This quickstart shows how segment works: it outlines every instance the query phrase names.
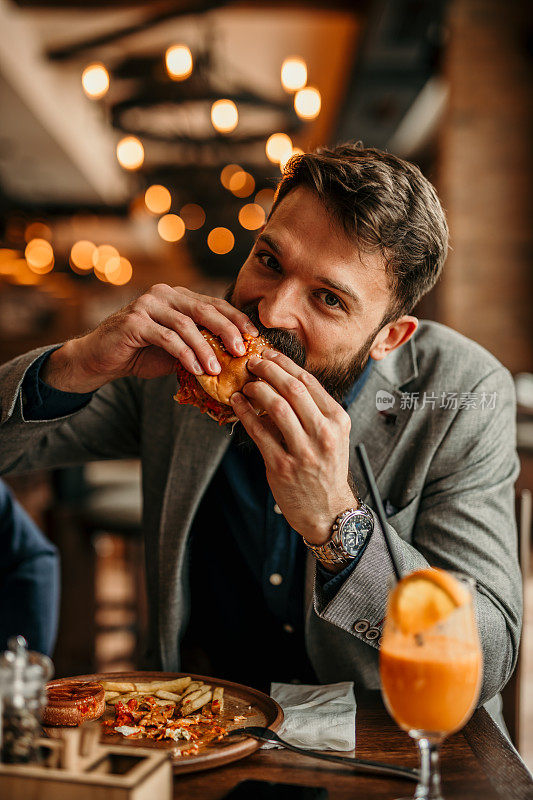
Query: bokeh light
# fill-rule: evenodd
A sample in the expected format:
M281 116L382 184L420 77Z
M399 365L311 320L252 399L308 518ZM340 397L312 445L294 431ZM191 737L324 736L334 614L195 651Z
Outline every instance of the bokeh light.
M183 206L180 211L180 217L183 219L186 229L191 230L197 230L201 228L205 222L206 216L204 210L200 205L194 203L190 203Z
M41 282L44 272L38 272L34 269L32 270L25 259L17 259L13 265L14 268L12 273L9 277L12 282L22 285L35 285Z
M116 152L119 163L124 169L133 170L139 169L142 165L144 161L144 148L141 142L137 137L132 136L128 136L121 139L117 145Z
M49 226L41 222L32 222L25 228L24 238L27 243L36 238L44 239L47 241L51 241L52 233Z
M4 248L6 249L0 249L0 275L9 280L13 278L22 270L29 271L27 263L25 259L21 257L21 252L13 249Z
M242 227L248 230L256 230L264 224L265 220L265 211L261 205L254 203L249 203L241 208L238 218Z
M211 230L207 238L207 242L209 247L213 253L221 255L229 253L233 248L235 240L231 231L224 227L218 227Z
M246 171L240 170L232 175L229 182L229 189L236 197L243 198L250 196L255 191L255 181L252 175Z
M307 81L307 68L306 63L301 57L289 57L284 60L281 69L281 82L285 90L290 92L298 90L304 87Z
M175 242L180 240L184 236L186 228L183 219L175 214L167 214L158 221L158 232L162 239L168 242Z
M95 248L92 257L94 272L98 279L105 282L107 281L105 274L105 270L108 260L115 258L119 258L119 253L116 248L107 244L105 244Z
M86 240L77 241L72 247L70 254L70 265L74 271L81 274L86 273L92 270L94 266L93 256L94 258L96 247L93 242Z
M222 99L214 102L211 108L211 119L213 126L218 132L225 133L230 133L237 127L238 121L238 112L237 107L233 101L226 99Z
M230 181L232 177L235 173L243 171L241 167L237 164L227 164L222 170L220 175L220 179L222 184L226 189L230 190Z
M164 214L169 211L172 200L170 192L166 187L158 184L154 184L147 189L144 197L146 208L152 213L158 215Z
M119 286L124 285L130 281L134 270L133 269L130 261L124 257L115 257L108 260L105 267L105 276L109 283Z
M45 274L52 270L54 265L54 256L53 249L50 243L44 239L37 238L31 240L27 245L25 251L25 256L28 267L35 273L40 275Z
M266 145L266 154L269 160L274 163L279 163L287 153L291 154L293 145L290 137L284 133L274 133L268 139Z
M274 201L275 193L273 189L269 188L265 188L256 193L255 202L262 206L267 216L272 207Z
M93 63L84 69L82 75L82 86L85 93L89 98L94 100L99 99L107 93L110 83L108 71L102 63Z
M316 88L308 86L300 90L295 94L294 101L294 108L299 117L306 120L310 120L314 119L319 115L321 108L321 97L320 92Z
M174 80L184 80L189 77L193 69L193 60L191 52L188 46L182 44L169 47L166 51L165 56L165 62L168 75Z
M298 155L303 155L304 151L300 148L294 147L290 153L286 154L280 162L279 166L282 173L283 173L287 164L292 157Z

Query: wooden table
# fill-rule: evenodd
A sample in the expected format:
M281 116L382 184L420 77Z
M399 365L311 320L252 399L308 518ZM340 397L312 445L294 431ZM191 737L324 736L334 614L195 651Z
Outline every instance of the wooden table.
M413 796L415 784L401 779L364 776L340 765L322 763L284 750L262 750L242 760L214 770L174 777L174 797L191 800L218 800L241 781L249 779L325 787L329 793L329 800L384 799ZM506 739L484 709L479 709L464 729L447 740L442 747L442 765L443 793L445 798L467 800L533 800L533 783L530 774ZM407 766L417 767L417 754L414 742L397 727L384 709L379 692L358 697L356 757L396 763Z

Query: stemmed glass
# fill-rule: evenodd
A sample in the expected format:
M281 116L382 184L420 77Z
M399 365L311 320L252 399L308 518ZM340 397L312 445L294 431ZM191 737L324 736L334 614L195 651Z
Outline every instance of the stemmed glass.
M482 673L481 647L474 612L474 582L466 576L441 570L424 570L419 573L412 573L397 584L390 593L380 653L380 669L383 699L389 712L400 727L416 740L420 754L420 781L413 796L418 800L442 800L440 781L439 748L444 738L460 729L472 714L479 696ZM402 606L397 601L402 585L418 574L439 573L437 583L455 592L456 605L447 615L428 626L413 623L406 613L402 619ZM430 596L420 596L417 608L416 586L408 599L418 622L423 618L424 610L420 611L425 601L428 611L427 621L439 616Z

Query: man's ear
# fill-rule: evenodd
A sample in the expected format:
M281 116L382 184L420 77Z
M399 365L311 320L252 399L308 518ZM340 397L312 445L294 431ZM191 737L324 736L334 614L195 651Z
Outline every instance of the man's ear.
M377 335L370 351L370 356L375 360L382 360L389 353L408 341L418 328L419 321L415 316L404 315L394 321L389 323L382 328Z

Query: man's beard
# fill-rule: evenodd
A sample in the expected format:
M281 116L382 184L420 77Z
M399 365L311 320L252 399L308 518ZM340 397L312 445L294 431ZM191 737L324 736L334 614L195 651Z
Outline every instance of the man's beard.
M253 303L238 309L248 316L262 336L276 349L293 360L297 365L306 369L313 374L333 399L340 403L344 398L352 386L362 373L367 363L372 345L378 330L374 330L358 351L350 360L343 362L331 363L319 368L307 369L307 354L304 346L292 332L283 329L269 328L264 327L259 318L258 303ZM243 436L244 431L240 422L236 427L235 434L235 440L239 443L250 441L248 436ZM228 289L225 295L225 300L235 306L233 295L235 282Z

